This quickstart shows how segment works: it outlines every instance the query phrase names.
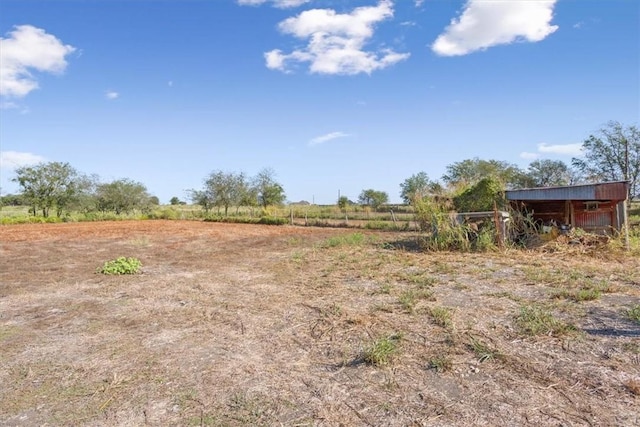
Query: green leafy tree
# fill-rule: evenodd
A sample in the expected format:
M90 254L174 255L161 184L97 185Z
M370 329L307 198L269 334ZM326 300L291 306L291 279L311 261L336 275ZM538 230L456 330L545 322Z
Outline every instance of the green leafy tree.
M346 212L346 209L349 204L349 200L347 196L340 196L337 203L339 208L342 212Z
M510 188L526 186L527 178L525 173L515 165L503 161L493 160L484 160L477 158L471 159L467 159L447 166L445 175L443 175L442 180L451 187L464 188L474 185L484 178L491 177L495 178L506 188Z
M572 163L574 167L584 174L591 181L611 181L626 180L630 182L629 198L640 197L640 130L635 126L625 126L616 121L610 121L607 125L588 137L582 144L583 156L580 158L573 158Z
M503 184L495 177L490 176L481 180L477 183L464 191L453 199L455 209L459 212L477 212L490 211L494 209L494 203L500 209L505 203L505 197Z
M388 202L389 198L388 194L386 192L373 190L374 189L366 189L361 192L358 199L359 203L362 205L370 206L374 209L376 209L380 206Z
M97 201L96 192L97 188L100 184L98 175L92 174L94 175L79 175L76 181L76 193L71 202L70 209L85 213L91 212L97 210Z
M260 171L253 181L253 189L257 197L258 204L263 208L267 208L269 206L279 205L283 204L286 199L284 189L275 179L275 173L273 169L269 168L266 168Z
M236 173L219 171L213 171L205 182L206 191L212 196L213 205L224 208L224 215L227 216L229 207L234 206L239 206L242 202L244 190L246 186L246 180L244 174L240 173Z
M400 195L405 204L412 204L418 200L424 199L424 198L433 193L434 188L437 183L432 182L425 172L419 172L406 179L403 183L400 184L401 190Z
M572 173L568 165L559 160L542 159L531 162L527 170L526 175L530 182L527 186L532 187L562 186L571 184L572 180Z
M34 215L40 211L44 217L48 217L51 208L55 208L58 216L61 216L64 210L70 205L77 193L77 184L78 172L67 163L57 162L51 162L47 163L43 163L33 166L23 166L15 170L16 175L13 181L18 183L23 197L32 208Z
M0 205L5 206L27 206L29 205L25 200L23 196L19 194L8 194L1 197Z
M207 215L213 207L215 201L213 195L209 193L206 188L203 190L190 190L190 197L193 203L201 206Z
M175 196L171 198L169 202L170 204L170 205L174 206L182 204L181 200L177 197Z
M136 210L143 211L148 210L151 203L151 197L148 193L146 187L141 183L133 181L129 179L120 179L109 183L97 185L96 196L99 211L100 210L104 212L112 211L119 215L123 213L129 213Z

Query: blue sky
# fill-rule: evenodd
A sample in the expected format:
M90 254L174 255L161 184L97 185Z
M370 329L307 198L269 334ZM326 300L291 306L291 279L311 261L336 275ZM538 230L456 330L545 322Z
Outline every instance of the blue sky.
M201 188L203 179L215 169L254 175L267 166L274 169L290 201L308 200L323 204L334 203L339 192L355 200L362 189L371 188L388 192L393 202L399 201L400 182L421 170L439 179L448 164L475 157L508 161L525 168L533 158L569 160L578 154L581 141L612 119L632 126L640 121L640 3L636 0L396 0L339 1L309 0L39 0L0 0L0 185L5 195L18 189L11 181L15 167L45 161L66 161L83 173L99 175L104 182L126 177L143 183L165 203L174 195L186 200L188 189Z

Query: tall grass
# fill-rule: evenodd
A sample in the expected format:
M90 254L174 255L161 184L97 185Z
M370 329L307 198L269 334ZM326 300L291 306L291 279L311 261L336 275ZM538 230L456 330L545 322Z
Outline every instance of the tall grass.
M490 223L485 223L476 228L464 223L458 223L453 213L450 213L446 206L430 199L423 199L415 203L415 214L420 230L425 233L422 243L424 249L431 251L487 251L496 249L495 236L496 236L495 227Z

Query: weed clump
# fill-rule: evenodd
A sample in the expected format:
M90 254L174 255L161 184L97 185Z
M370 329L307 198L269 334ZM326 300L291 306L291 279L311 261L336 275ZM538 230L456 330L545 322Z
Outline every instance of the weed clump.
M629 319L634 321L638 323L640 323L640 305L636 305L626 311L626 314Z
M96 272L107 275L116 275L135 274L139 273L142 263L137 258L129 257L119 257L119 258L105 262L103 266L98 268Z
M445 307L436 306L431 308L429 312L430 316L435 324L444 328L449 328L453 325L452 314L452 309Z
M522 333L529 335L549 335L558 336L567 334L576 330L575 326L561 321L553 316L553 314L538 306L530 305L522 307L519 314L516 318L516 323Z
M360 233L353 233L351 234L331 237L326 240L321 246L334 248L332 247L351 246L360 246L365 243L366 239L364 234Z
M453 366L451 359L445 355L442 355L435 357L430 360L428 365L429 369L433 369L437 372L446 372L451 370Z
M399 342L401 339L401 334L393 334L393 335L376 340L365 349L363 355L363 360L367 363L376 366L383 366L389 363L398 350Z

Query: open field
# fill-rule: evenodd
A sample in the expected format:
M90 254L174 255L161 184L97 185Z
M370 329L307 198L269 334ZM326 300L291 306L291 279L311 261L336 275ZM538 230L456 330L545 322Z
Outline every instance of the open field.
M275 425L292 426L501 426L640 426L640 258L579 248L494 253L421 253L415 250L417 234L320 228L282 227L178 221L122 221L110 222L13 225L0 227L0 426L80 425L103 426ZM121 256L140 258L144 273L131 276L104 276L95 272L105 261Z

